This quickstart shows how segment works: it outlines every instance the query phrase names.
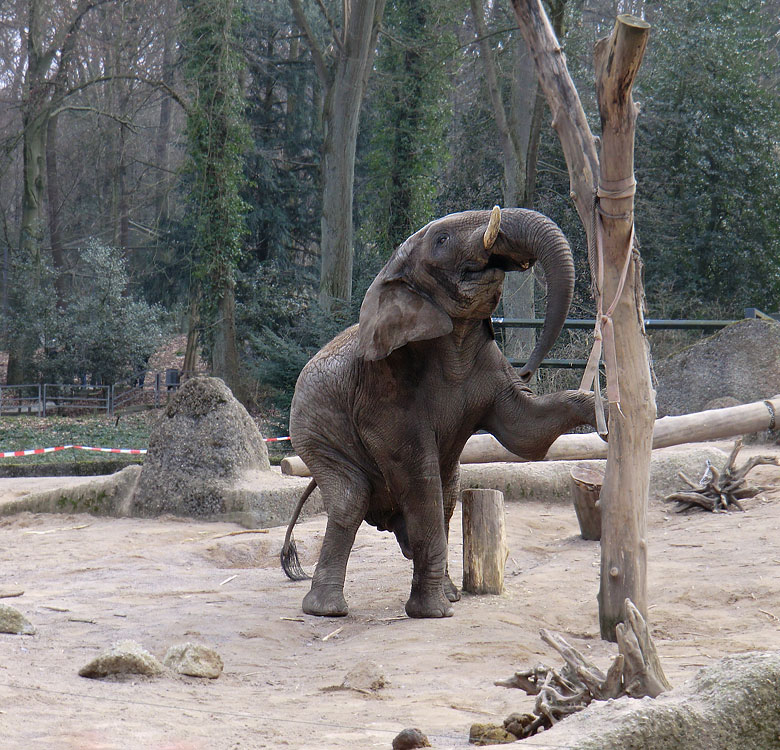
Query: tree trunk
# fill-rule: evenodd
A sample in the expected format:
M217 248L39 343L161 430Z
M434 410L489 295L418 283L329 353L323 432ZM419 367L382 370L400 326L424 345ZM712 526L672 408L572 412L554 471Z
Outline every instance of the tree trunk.
M300 0L289 0L297 22L307 38L320 82L325 92L323 108L322 189L320 301L324 310L338 314L348 312L352 290L353 242L353 198L355 153L360 109L367 79L371 71L378 30L383 13L385 0L346 1L343 6L343 30L339 33L332 24L333 43L327 54L320 47L303 10Z
M244 402L245 396L239 374L239 360L236 339L234 285L230 283L223 286L223 293L219 303L217 320L215 321L214 340L212 355L212 375L223 379L238 400Z
M191 293L188 315L188 325L186 346L183 366L182 368L184 377L190 377L196 373L197 369L200 321L201 320L200 311L200 296L199 289L194 289Z
M323 309L334 314L345 314L349 309L352 290L353 244L353 184L359 109L363 91L358 89L343 71L336 79L326 97L323 120L325 131L322 149L322 174L323 188L321 226L321 261L319 299Z
M66 305L68 284L67 283L65 254L63 246L59 212L61 202L58 169L58 124L59 116L55 114L49 118L47 128L46 150L47 194L48 224L53 266L55 275L54 281L58 308L63 309Z
M619 16L610 40L598 42L596 53L597 94L602 123L602 161L599 165L593 136L566 66L564 56L539 0L512 0L521 31L536 61L537 73L553 114L553 126L559 134L570 174L571 195L589 238L591 270L598 268L594 249L603 222L603 284L594 292L601 297L604 312L614 303L614 339L620 365L620 381L618 393L617 368L611 364L609 354L609 321L604 320L610 401L608 462L601 498L602 524L602 563L599 601L602 638L615 641L615 625L623 619L623 601L629 597L646 616L646 510L649 485L649 468L655 405L650 383L648 351L643 322L643 292L638 255L633 255L633 146L636 109L631 98L631 87L642 58L649 31L648 24L631 16ZM622 294L617 290L626 254L631 254ZM594 187L599 184L600 213L594 212Z
M169 196L170 183L168 172L168 152L171 134L172 99L164 90L161 94L159 117L155 143L155 154L159 175L155 191L156 219L158 227L167 224L169 213ZM172 27L167 27L164 36L164 44L162 66L162 81L167 87L172 88L174 83L174 53L175 41ZM168 13L173 11L170 5L165 9Z

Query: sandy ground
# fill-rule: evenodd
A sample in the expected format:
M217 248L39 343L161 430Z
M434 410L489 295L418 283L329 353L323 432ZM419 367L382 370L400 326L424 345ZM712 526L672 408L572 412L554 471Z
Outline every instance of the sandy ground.
M412 571L391 536L364 526L359 533L348 569L346 593L351 612L346 618L326 619L301 615L300 602L309 584L287 582L277 564L284 529L275 527L266 534L227 534L241 529L231 524L27 514L0 519L0 595L23 590L23 596L1 599L24 613L39 628L35 636L0 635L0 748L46 748L90 750L207 750L270 748L390 748L393 737L405 727L418 726L436 748L465 747L472 722L501 722L511 711L531 709L534 701L519 691L495 687L492 682L542 661L558 667L561 659L537 637L540 626L556 630L604 668L617 648L599 639L597 606L599 546L581 539L573 509L565 505L513 503L506 508L509 546L505 593L501 596L465 596L450 619L414 621L402 616ZM670 507L655 503L649 510L649 619L667 676L675 686L724 654L780 648L780 488L746 502L746 513L677 515ZM194 640L217 648L226 664L221 678L212 681L176 676L99 681L78 677L79 668L114 642L132 638L160 658L171 644ZM337 689L351 670L368 660L388 684L377 691ZM324 530L323 515L299 525L296 533L305 563L311 571ZM460 511L455 513L449 563L455 581L461 577ZM780 487L779 467L759 467L750 476L755 483ZM0 496L25 491L19 480L0 480Z

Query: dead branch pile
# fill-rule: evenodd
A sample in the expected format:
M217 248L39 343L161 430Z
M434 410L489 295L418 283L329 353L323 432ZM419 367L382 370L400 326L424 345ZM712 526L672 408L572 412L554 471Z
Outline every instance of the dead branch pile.
M645 620L629 599L625 601L625 622L617 625L618 654L606 673L590 662L561 636L544 629L540 631L541 638L562 656L565 663L562 668L556 669L541 665L515 674L507 680L497 681L495 685L522 689L528 694L537 696L533 713L513 713L504 720L504 729L519 739L524 739L552 726L562 719L583 709L593 701L620 697L625 695L636 698L647 696L654 697L671 688L664 674Z
M738 470L735 465L737 456L742 447L741 437L735 443L729 458L721 471L717 469L708 462L707 467L700 481L694 482L682 472L677 473L679 477L689 486L688 490L673 493L663 498L667 502L678 502L677 512L685 512L695 508L700 508L713 512L726 512L735 508L740 511L744 510L740 501L755 496L766 488L748 485L746 477L749 472L758 465L780 465L778 458L769 456L753 456Z

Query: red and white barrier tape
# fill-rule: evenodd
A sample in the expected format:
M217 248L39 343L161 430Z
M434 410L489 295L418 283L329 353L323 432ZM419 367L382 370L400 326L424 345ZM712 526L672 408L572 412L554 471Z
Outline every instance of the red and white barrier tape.
M94 447L78 445L65 445L61 446L14 451L0 452L0 458L15 457L20 457L45 454L65 450L72 449L92 451L117 454L129 454L138 455L147 453L147 449L131 449L109 448ZM279 437L275 438L265 438L265 442L276 442L290 440L290 437Z

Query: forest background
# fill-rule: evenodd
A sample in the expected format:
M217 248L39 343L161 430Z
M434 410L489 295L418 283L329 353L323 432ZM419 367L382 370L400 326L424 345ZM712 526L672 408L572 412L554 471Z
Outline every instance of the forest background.
M365 289L396 245L431 219L449 212L497 205L533 207L558 221L572 242L579 274L572 317L593 317L584 233L570 200L567 167L508 0L345 0L3 0L0 7L0 348L9 352L8 382L114 382L141 369L167 332L188 332L185 369L193 368L197 347L247 406L273 411L283 425L296 376L309 357L337 331L355 321ZM641 107L636 141L637 217L649 317L737 318L748 305L774 312L780 290L780 49L780 0L549 0L546 5L594 131L598 133L592 63L593 42L610 31L617 13L631 12L652 24L650 43L634 92ZM544 279L527 274L508 281L500 313L516 318L544 314ZM508 354L522 358L530 344L526 333L502 340Z

